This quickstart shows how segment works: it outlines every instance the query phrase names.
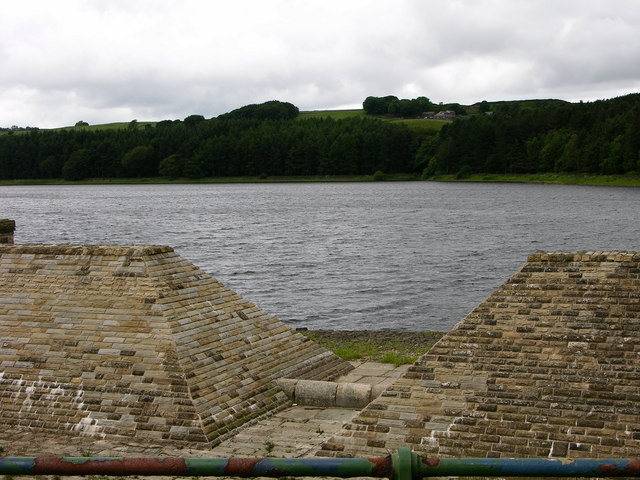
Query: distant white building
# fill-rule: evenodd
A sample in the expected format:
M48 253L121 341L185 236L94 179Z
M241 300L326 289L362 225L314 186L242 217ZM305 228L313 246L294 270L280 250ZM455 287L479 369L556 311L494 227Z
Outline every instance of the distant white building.
M449 110L446 111L437 112L423 112L422 116L424 120L425 119L452 120L456 118L456 112Z
M447 111L443 111L439 112L434 115L434 119L445 120L452 120L456 118L456 114L454 111L448 110Z

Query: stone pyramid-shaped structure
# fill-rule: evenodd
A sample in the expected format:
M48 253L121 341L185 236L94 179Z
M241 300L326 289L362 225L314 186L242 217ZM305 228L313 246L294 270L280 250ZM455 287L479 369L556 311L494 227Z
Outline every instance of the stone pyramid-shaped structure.
M139 246L0 245L0 425L26 427L39 431L60 431L101 437L114 436L153 442L164 440L215 444L249 422L288 406L290 400L274 381L279 378L331 379L348 371L353 367L238 295L175 253L171 247Z
M402 377L370 404L337 436L325 444L319 456L342 456L382 454L405 445L431 456L482 457L635 457L640 455L640 253L623 252L537 253L530 256L523 267L447 334Z

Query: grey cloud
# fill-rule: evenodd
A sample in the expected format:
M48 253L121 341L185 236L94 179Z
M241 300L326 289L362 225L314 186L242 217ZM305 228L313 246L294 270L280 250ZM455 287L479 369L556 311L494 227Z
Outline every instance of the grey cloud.
M0 127L13 124L49 126L72 123L82 116L90 116L95 121L179 119L193 113L214 116L246 104L275 99L290 101L307 110L360 104L367 95L428 96L433 100L469 103L486 99L533 98L557 96L570 100L604 98L637 90L640 79L640 12L635 1L565 0L447 0L350 1L238 0L228 2L148 0L90 3L74 0L62 0L56 3L27 0L6 6L0 22Z

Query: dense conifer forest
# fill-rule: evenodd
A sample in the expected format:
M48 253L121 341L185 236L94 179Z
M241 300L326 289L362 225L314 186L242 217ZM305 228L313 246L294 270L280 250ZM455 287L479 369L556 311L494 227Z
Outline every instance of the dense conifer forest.
M394 97L367 97L364 110L374 114L349 118L300 118L296 107L289 103L274 101L259 105L249 105L212 119L194 114L182 120L164 120L152 126L133 121L119 129L93 129L84 124L71 129L7 131L0 133L0 179L63 179L152 177L183 178L250 176L370 175L376 172L421 174L425 177L438 174L519 173L638 174L640 170L640 93L612 99L586 103L571 103L555 100L500 102L484 102L463 108L455 104L458 116L439 131L410 128L406 123L389 121L388 115L377 111L385 98L395 118L400 110L419 118L418 110L435 106L423 96L413 100L398 100Z
M638 174L640 170L640 94L633 94L608 100L585 103L570 103L557 101L523 102L505 102L492 105L495 109L492 115L476 115L454 122L442 128L437 144L422 153L421 162L427 162L426 174L443 173L455 174L474 173L531 173Z
M71 181L89 178L119 178L165 176L169 178L185 178L248 176L367 175L379 170L392 174L416 170L413 164L420 139L404 125L397 125L371 118L350 118L341 120L281 118L279 113L272 114L274 118L258 118L240 113L207 120L197 114L180 121L162 121L153 126L144 127L132 122L128 127L117 130L96 130L81 128L57 131L33 131L0 135L0 179L64 178Z

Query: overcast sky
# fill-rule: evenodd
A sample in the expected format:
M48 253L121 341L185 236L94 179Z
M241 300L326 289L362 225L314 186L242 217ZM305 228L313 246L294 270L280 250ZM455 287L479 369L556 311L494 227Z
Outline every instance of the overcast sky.
M474 103L479 101L542 98L591 101L640 91L640 0L146 0L21 0L1 3L0 16L0 126L35 126L43 128L71 125L82 119L92 124L116 121L178 119L197 113L209 118L244 105L275 99L292 102L302 110L359 108L367 96L395 95L401 98L429 97L434 102Z

